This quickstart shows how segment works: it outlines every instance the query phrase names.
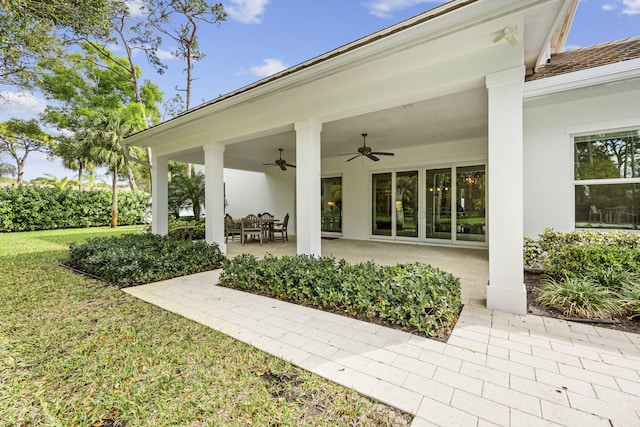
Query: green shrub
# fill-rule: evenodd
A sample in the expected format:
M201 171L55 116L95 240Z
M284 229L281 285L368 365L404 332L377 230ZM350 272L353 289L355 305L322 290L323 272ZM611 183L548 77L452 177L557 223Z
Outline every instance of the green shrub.
M623 271L636 273L640 272L640 249L628 249L623 247L611 246L606 246L598 244L564 244L550 250L544 264L546 272L550 275L556 277L560 277L564 275L576 276L585 274L585 272L604 266L614 269Z
M160 236L152 234L126 234L118 237L100 237L91 239L83 244L71 244L67 265L123 287L148 283L220 268L227 261L216 244L210 245L202 241L191 242L166 236Z
M536 240L525 237L523 253L525 268L537 270L542 269L551 274L555 274L563 269L557 263L566 261L566 256L556 252L566 252L566 248L586 245L592 247L583 251L576 249L581 257L580 262L587 264L583 267L598 266L602 258L607 258L616 263L615 265L624 264L627 257L625 250L640 251L640 235L624 231L601 232L590 230L577 230L570 232L558 232L551 229L546 229ZM594 247L608 247L606 254L592 248ZM580 271L574 267L567 267L567 272ZM584 258L589 254L593 254L596 258L592 260Z
M206 236L205 223L204 219L197 220L191 219L182 219L178 220L170 220L168 226L168 235L179 239L188 240L204 240Z
M566 276L561 279L547 278L542 287L537 301L542 304L546 305L561 311L565 316L595 319L596 318L609 318L613 313L620 312L616 302L617 294L613 291L604 287L597 283L586 278L578 277Z
M623 310L628 314L630 318L640 317L640 282L636 281L634 282L627 282L623 287L620 292L621 296L620 302Z
M454 326L461 304L459 279L428 265L419 263L391 266L379 266L371 262L350 265L344 260L337 261L332 257L292 256L274 257L267 254L262 261L245 254L235 258L225 266L219 282L224 286L259 293L298 303L343 311L350 314L371 319L381 319L401 327L416 328L429 336L440 336Z
M7 231L22 231L45 230L65 228L76 228L96 226L108 226L111 221L111 192L99 190L91 191L79 191L71 189L60 190L55 188L39 187L20 185L9 187L0 188L0 230ZM118 197L118 225L125 225L137 224L141 222L142 215L146 208L148 197L145 193L119 192Z
M603 286L616 292L619 292L628 285L640 281L640 277L638 273L612 266L591 266L586 269L582 275Z

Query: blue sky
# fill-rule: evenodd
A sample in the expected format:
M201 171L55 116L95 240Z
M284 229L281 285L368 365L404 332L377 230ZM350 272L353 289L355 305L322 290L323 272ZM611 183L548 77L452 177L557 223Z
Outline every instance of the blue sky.
M283 69L292 66L432 8L445 2L429 0L225 0L224 5L230 17L218 27L210 26L201 30L200 44L207 57L195 64L195 77L192 100L194 106L244 86ZM566 44L568 48L581 47L640 35L640 0L581 0ZM36 117L47 103L37 94L20 94L13 88L0 86L0 90L8 102L0 103L0 122L12 117L27 118ZM163 59L169 67L165 75L158 75L140 59L144 78L149 79L159 86L167 99L175 95L175 86L185 87L184 64L169 54L176 46L168 42L162 48ZM50 172L60 178L67 176L73 177L73 172L62 168L59 160L51 162L37 152L28 157L24 179L29 180ZM142 0L130 0L133 7Z

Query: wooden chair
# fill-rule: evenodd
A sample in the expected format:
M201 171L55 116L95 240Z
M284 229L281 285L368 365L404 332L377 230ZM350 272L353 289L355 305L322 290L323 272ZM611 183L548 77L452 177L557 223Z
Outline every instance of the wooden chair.
M262 223L260 219L256 215L250 214L242 219L241 228L241 243L243 246L246 242L248 235L253 237L258 236L261 246L263 243L263 232Z
M283 222L274 224L272 233L274 234L273 239L276 239L275 234L280 234L280 238L283 242L288 241L288 237L287 228L289 218L289 214L287 213L284 218Z
M265 241L273 240L273 236L274 216L268 212L264 212L264 213L257 215L262 221L264 237Z
M231 236L232 242L237 235L242 241L241 228L241 224L235 223L230 215L226 213L224 225L225 227L225 243L228 242L228 237Z

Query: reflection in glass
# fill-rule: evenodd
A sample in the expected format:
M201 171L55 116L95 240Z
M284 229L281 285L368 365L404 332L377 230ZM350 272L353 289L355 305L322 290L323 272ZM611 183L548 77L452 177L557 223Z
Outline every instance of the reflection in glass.
M451 239L451 168L445 168L443 169L432 169L426 171L426 238Z
M622 184L584 185L575 185L575 217L576 227L583 228L605 228L638 229L638 218L640 211L640 183L635 183Z
M392 231L391 225L392 217L392 173L372 174L372 205L373 207L372 234L377 235L392 236Z
M481 165L477 166L461 167L456 168L456 199L457 213L456 240L485 242L485 167Z
M575 138L575 156L574 175L576 180L599 179L630 178L640 177L640 130L627 131L585 136Z
M395 204L396 212L396 235L407 237L418 237L418 171L409 171L405 172L398 172L396 175L396 200Z
M333 177L331 178L322 178L321 183L321 230L324 232L341 232L342 206L342 177Z

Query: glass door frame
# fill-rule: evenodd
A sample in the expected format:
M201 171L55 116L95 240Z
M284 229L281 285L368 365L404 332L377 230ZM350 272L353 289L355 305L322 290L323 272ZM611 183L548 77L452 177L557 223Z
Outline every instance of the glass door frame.
M369 204L368 208L369 214L369 239L396 241L433 244L443 246L450 246L450 245L487 248L489 244L488 223L489 206L488 201L488 162L485 158L481 160L422 165L418 167L408 167L374 170L370 171L368 183L369 189ZM373 234L373 175L391 173L392 179L391 187L392 191L391 198L392 203L396 202L397 173L407 172L418 171L418 179L418 237L398 236L396 228L397 221L396 210L392 208L392 215L391 222L392 226L391 235L381 235ZM485 241L480 242L467 240L458 240L457 235L457 209L456 203L457 197L457 169L470 166L483 166L485 175L484 197L485 203ZM426 176L426 171L434 169L451 169L451 183L452 207L456 210L451 215L451 239L426 238L426 191L427 187Z

